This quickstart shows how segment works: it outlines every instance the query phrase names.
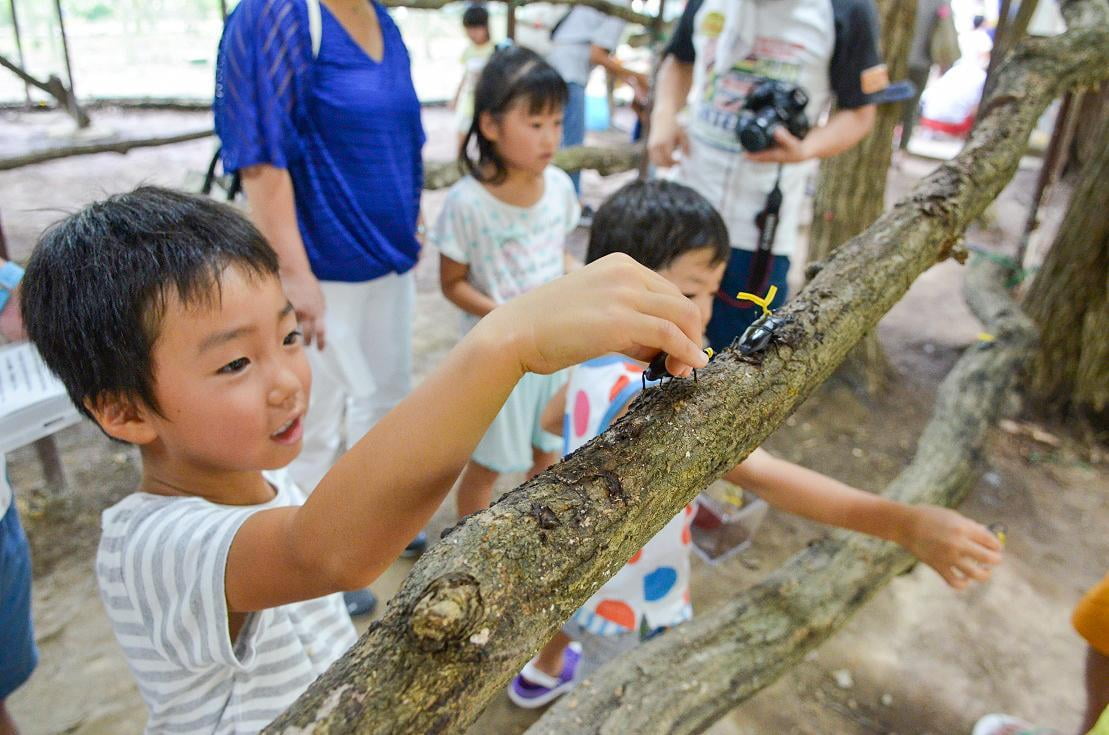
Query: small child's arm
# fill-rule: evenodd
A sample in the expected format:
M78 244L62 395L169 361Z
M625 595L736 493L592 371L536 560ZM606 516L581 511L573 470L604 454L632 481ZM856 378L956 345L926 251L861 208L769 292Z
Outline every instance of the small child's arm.
M497 305L495 301L477 289L468 279L469 264L460 263L444 255L440 255L440 281L442 294L452 303L464 311L480 318L492 311Z
M992 567L1001 561L1001 543L988 529L953 510L935 506L905 504L857 489L821 474L776 457L761 449L756 449L747 459L728 473L725 479L752 491L776 508L814 521L860 532L897 543L938 572L950 586L960 590L973 580L984 581L989 577Z
M613 351L647 361L661 350L669 353L668 371L685 377L708 361L700 347L701 319L696 306L666 279L617 253L505 303L479 322L420 385L340 458L301 507L265 510L253 514L236 534L229 552L225 576L228 605L232 613L253 611L367 585L390 565L436 510L506 398L525 372L549 373Z

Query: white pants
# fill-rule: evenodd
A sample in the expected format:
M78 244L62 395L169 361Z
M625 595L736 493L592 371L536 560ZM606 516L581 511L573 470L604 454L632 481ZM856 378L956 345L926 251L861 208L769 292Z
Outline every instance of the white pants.
M314 345L307 348L313 379L309 408L304 424L303 448L299 456L288 467L291 476L306 493L310 493L336 460L340 450L352 446L410 391L413 311L415 296L415 275L411 270L403 275L390 274L367 282L352 283L329 281L320 282L325 301L325 348L321 352Z

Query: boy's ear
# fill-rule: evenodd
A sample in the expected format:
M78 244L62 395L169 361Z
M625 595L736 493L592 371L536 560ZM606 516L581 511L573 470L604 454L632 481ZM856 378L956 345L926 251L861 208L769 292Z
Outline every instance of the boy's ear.
M131 444L140 445L148 444L156 438L157 434L149 420L150 410L135 399L117 394L105 394L94 399L90 398L85 400L85 406L105 433L114 438Z
M478 127L483 137L492 142L496 142L499 135L500 126L494 115L488 111L483 111L480 115L478 121Z

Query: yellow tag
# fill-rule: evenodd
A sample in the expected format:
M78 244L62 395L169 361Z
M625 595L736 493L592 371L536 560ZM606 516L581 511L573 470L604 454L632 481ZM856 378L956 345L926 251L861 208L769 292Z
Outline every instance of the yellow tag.
M987 342L991 342L996 340L995 336L989 333L983 332L979 332L976 338L980 341Z
M769 304L773 302L777 292L777 286L771 285L765 297L760 297L754 294L746 292L739 292L736 297L737 299L750 301L761 307L764 315L770 314Z

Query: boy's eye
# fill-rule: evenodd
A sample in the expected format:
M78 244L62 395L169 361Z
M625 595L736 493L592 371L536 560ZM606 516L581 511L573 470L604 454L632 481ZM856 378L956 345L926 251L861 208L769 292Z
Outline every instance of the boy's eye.
M287 334L283 340L283 345L288 346L294 345L299 342L302 336L302 332L299 330L294 330Z
M242 357L228 363L219 369L218 373L225 374L233 374L239 372L245 368L250 362L248 358Z

